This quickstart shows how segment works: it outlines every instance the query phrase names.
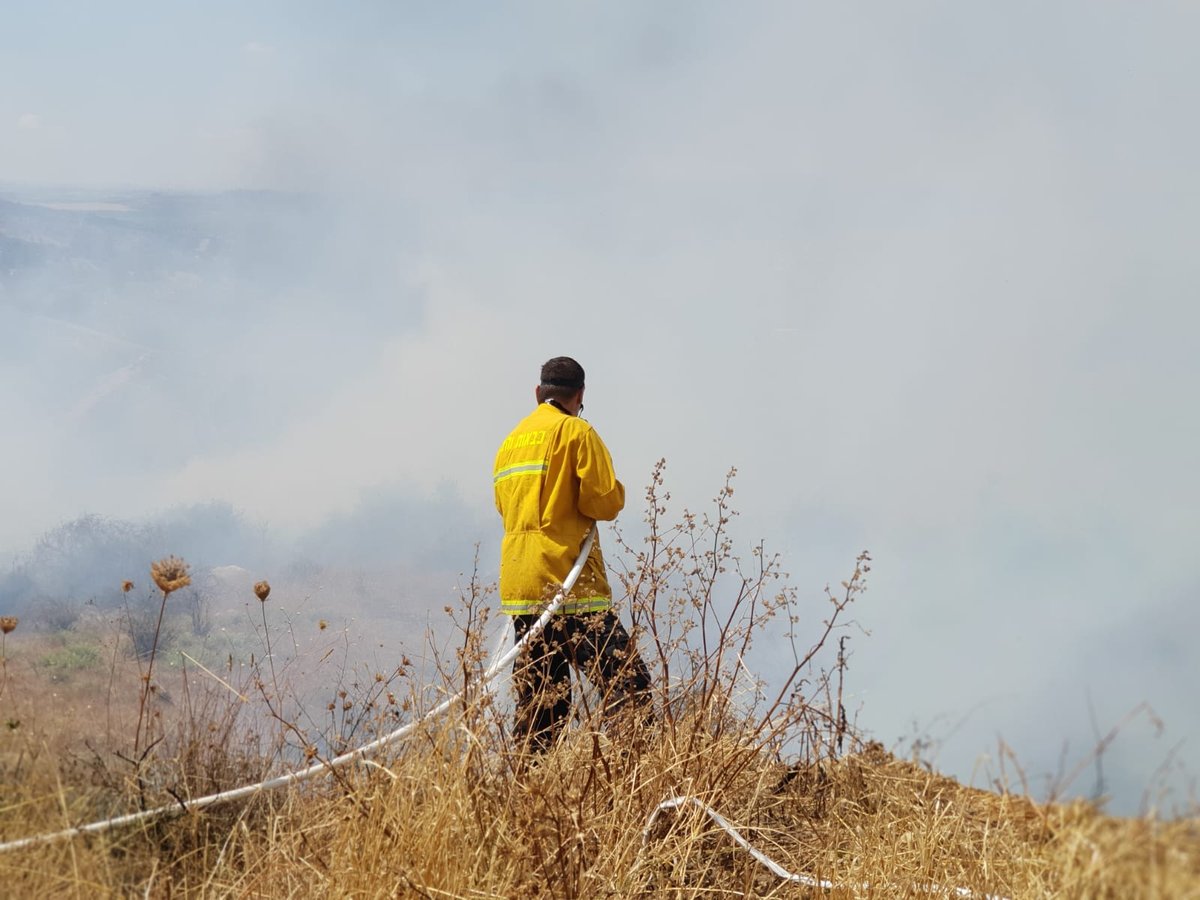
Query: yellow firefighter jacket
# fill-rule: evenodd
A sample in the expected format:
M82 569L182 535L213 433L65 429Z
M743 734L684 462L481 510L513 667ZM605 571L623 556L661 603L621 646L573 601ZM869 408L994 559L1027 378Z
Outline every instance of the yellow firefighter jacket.
M595 520L614 520L624 505L624 487L616 478L610 454L590 424L543 402L510 433L497 452L494 469L495 502L505 528L501 554L500 591L502 610L509 614L538 613L553 597L574 564L588 530ZM576 613L605 610L611 606L611 592L598 538L575 586L559 612Z

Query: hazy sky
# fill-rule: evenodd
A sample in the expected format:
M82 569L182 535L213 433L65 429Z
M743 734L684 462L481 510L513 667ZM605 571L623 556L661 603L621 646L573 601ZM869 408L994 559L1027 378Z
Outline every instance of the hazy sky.
M0 190L52 185L203 190L262 188L306 192L330 205L319 263L297 260L299 282L260 291L196 340L157 305L157 346L107 331L104 377L65 382L80 337L58 322L33 352L0 361L5 428L0 549L19 550L41 530L83 510L135 515L181 502L223 499L283 527L316 527L384 486L431 492L446 485L486 514L494 445L528 406L538 363L561 352L579 357L590 375L586 413L610 445L635 507L654 460L666 456L675 497L698 508L736 464L741 534L780 550L804 593L843 579L864 547L876 560L850 673L860 723L890 746L913 728L943 740L937 764L966 779L1004 736L1035 776L1083 757L1094 742L1088 702L1102 731L1144 699L1166 720L1161 738L1144 722L1128 726L1106 760L1106 776L1128 812L1174 745L1193 776L1200 772L1199 662L1190 642L1200 630L1199 307L1200 160L1200 7L1184 3L630 4L40 3L6 8L0 53ZM220 359L209 371L221 391L187 427L190 451L134 466L168 427L131 414L172 398L149 387L174 354Z

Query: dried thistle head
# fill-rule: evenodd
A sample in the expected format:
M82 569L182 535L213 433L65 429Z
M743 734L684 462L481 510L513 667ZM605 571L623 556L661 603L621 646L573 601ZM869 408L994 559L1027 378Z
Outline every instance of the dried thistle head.
M157 586L165 595L191 584L188 564L174 555L152 563L150 571L151 576Z
M122 590L124 593L128 593L132 590L134 586L134 582L130 580L125 580L122 585Z
M260 602L264 602L268 599L271 589L269 582L264 580L258 582L253 586L253 590Z
M0 618L0 632L6 635L15 630L19 623L18 617L12 616L4 616Z

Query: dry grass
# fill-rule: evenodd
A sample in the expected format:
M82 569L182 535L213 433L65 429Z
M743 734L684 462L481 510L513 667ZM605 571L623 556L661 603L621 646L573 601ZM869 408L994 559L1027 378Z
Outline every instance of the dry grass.
M663 529L660 470L649 492L650 539L619 566L647 661L655 671L655 725L603 719L603 699L585 693L574 728L543 758L527 757L508 731L509 712L479 686L489 598L474 582L454 616L464 628L456 650L442 661L441 678L401 697L391 679L379 675L336 697L324 731L286 703L285 671L264 670L261 664L168 675L150 693L142 759L127 758L146 685L141 664L110 646L103 667L50 677L48 668L10 667L0 715L19 725L0 729L0 840L16 838L246 783L342 748L350 718L356 740L381 732L466 684L466 700L390 752L286 791L127 829L0 854L0 892L7 896L570 898L680 897L926 897L935 886L1017 898L1200 898L1200 825L1196 819L1113 819L1087 803L1039 804L1019 795L971 789L857 739L837 701L845 671L838 658L822 669L847 608L862 592L870 565L865 553L839 592L827 594L825 616L806 646L797 645L791 678L771 690L747 682L744 657L762 628L803 625L794 593L760 548L742 563L726 539L728 484L710 517L685 514L681 525ZM644 835L648 816L666 797L694 796L722 814L754 844L788 869L840 884L824 893L776 878L693 807L664 812ZM25 655L51 654L53 637L16 633ZM128 687L106 695L105 681Z
M759 755L747 761L746 747L711 735L711 721L699 710L636 749L588 728L575 729L548 757L531 766L507 747L480 746L481 735L461 719L430 729L391 758L305 790L263 798L249 805L181 818L139 830L28 850L0 858L0 875L9 896L97 896L126 894L267 897L355 896L473 897L810 896L812 891L771 876L703 817L692 811L663 814L643 845L646 815L664 798L684 790L719 810L759 847L789 869L851 885L870 882L872 890L839 889L828 896L924 897L920 885L961 886L1011 897L1200 897L1200 832L1194 819L1169 822L1107 818L1085 803L1038 805L1023 798L968 789L874 748L797 770ZM86 818L90 807L79 799L67 806L71 822ZM58 827L63 819L24 819L25 828ZM737 775L718 784L711 774L725 768ZM6 835L16 819L5 809Z

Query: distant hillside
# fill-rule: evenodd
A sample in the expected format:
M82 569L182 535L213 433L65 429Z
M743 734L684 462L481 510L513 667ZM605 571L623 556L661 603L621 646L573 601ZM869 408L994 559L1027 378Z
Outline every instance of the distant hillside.
M420 324L423 308L420 293L404 281L405 244L394 240L395 214L372 220L317 196L267 192L185 193L140 192L20 191L0 191L0 366L24 421L47 427L41 446L52 448L54 466L65 472L87 472L90 459L103 459L109 476L139 478L179 469L191 457L253 444L263 424L288 420L339 389L373 363L385 342ZM143 433L167 409L174 411L172 428L151 446Z
M178 275L252 277L256 271L284 272L297 255L312 252L323 213L320 203L311 197L265 192L241 192L206 195L157 193L65 195L17 195L0 193L0 286L18 300L48 313L79 309L87 300L73 293L85 289L114 289Z

